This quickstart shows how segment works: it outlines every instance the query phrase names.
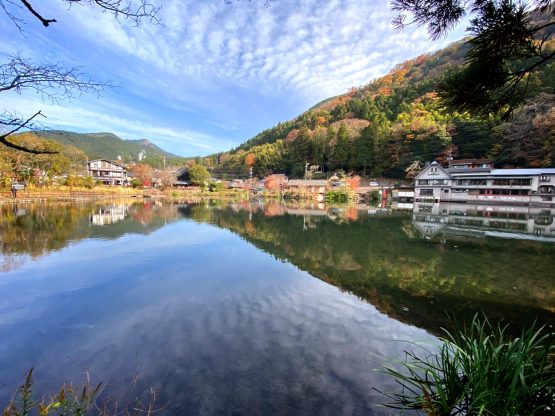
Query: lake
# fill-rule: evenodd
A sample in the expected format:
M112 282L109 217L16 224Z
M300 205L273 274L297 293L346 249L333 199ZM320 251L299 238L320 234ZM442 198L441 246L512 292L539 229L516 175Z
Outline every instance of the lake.
M163 201L145 199L137 201L8 205L0 206L0 384L0 400L5 404L27 369L34 367L37 392L51 392L65 382L81 383L87 376L106 383L105 391L124 404L133 397L146 397L153 387L163 414L198 415L386 415L395 413L379 405L386 399L376 390L394 390L395 384L375 369L404 357L402 351L413 348L407 341L433 344L442 327L451 328L450 316L462 321L482 310L495 321L512 322L517 330L535 321L550 324L555 317L555 210L521 207L437 205L412 207L408 210L362 206L339 207L275 202Z

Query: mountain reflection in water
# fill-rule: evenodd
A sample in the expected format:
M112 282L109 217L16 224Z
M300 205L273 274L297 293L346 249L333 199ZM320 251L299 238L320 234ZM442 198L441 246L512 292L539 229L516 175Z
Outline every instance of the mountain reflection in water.
M87 204L32 204L24 207L2 206L0 210L0 236L2 240L2 271L22 265L26 257L34 258L60 249L73 242L89 238L116 239L128 233L147 234L171 222L185 218L212 224L239 234L250 243L282 260L290 262L320 279L358 295L392 317L436 332L440 325L448 325L447 313L454 313L456 317L468 317L481 309L493 317L525 323L537 316L542 321L552 319L555 312L555 243L555 210L542 208L456 204L416 204L412 212L361 205L347 206L328 206L321 204L243 202L231 203L220 201L172 202L150 201L138 203L123 200L109 203Z
M242 203L216 209L208 204L192 205L179 209L185 216L200 221L207 221L235 232L259 248L308 272L312 275L361 297L391 317L441 334L440 327L449 327L452 316L457 320L470 319L478 310L495 319L509 321L525 326L536 319L549 323L555 316L555 250L552 211L522 207L484 207L485 218L495 218L485 227L479 227L475 221L471 228L449 226L444 204L439 206L440 214L423 218L418 206L413 213L366 206L326 207L321 204L291 205ZM464 207L452 207L451 213L459 218ZM515 228L514 223L525 224L527 228L520 226L510 235L507 229ZM476 207L469 207L468 215L475 215ZM545 224L540 235L538 222ZM504 209L516 213L509 216ZM494 225L501 226L497 233Z
M481 310L494 319L528 325L536 319L545 324L555 318L555 249L552 211L521 207L436 205L414 207L414 212L360 205L332 207L326 205L208 201L146 201L80 204L36 204L0 207L1 264L0 289L4 296L0 303L0 365L3 370L1 382L16 385L14 377L33 365L46 386L69 377L78 381L84 367L97 377L118 383L123 372L131 373L136 359L146 377L143 388L152 385L164 391L174 414L211 414L224 412L242 414L389 414L374 407L381 397L371 389L392 385L374 372L376 356L400 358L407 345L397 345L394 339L427 339L449 325L448 313L461 321Z

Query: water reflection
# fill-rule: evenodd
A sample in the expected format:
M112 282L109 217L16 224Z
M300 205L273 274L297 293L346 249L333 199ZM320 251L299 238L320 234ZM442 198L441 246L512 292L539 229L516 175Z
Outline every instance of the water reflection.
M413 212L365 205L331 207L322 204L202 201L159 201L143 200L88 204L36 204L0 208L0 230L3 272L0 276L0 366L4 383L14 387L25 369L35 366L40 389L70 379L79 380L85 368L117 392L139 363L143 387L155 386L163 391L163 400L171 401L169 414L388 414L374 406L380 399L371 387L387 388L389 381L372 371L379 357L399 358L406 346L393 340L431 339L424 330L435 333L448 324L447 311L462 320L481 309L495 319L510 320L526 326L536 318L546 323L555 317L555 246L552 242L553 212L522 207L455 205L417 206ZM9 389L3 390L0 399L5 399Z
M496 237L506 234L492 231L475 233L457 229L450 233L438 231L435 226L445 226L440 222L423 223L413 220L422 214L363 206L343 207L319 207L315 205L286 205L274 206L243 203L224 208L203 204L180 208L184 216L204 222L208 221L236 232L261 249L294 264L312 275L356 294L393 318L439 333L441 325L449 327L448 312L463 320L482 310L494 319L517 322L525 326L537 318L547 323L555 317L555 281L552 276L555 265L555 245L546 243L545 235L527 234L527 240L520 241ZM545 212L530 210L532 217L522 221L529 223L547 222ZM491 212L491 218L497 218L491 225L503 223L502 215ZM504 207L497 207L495 212L502 213ZM432 228L435 234L426 233ZM505 218L510 224L513 219Z
M169 223L186 218L231 230L264 251L293 264L324 281L356 294L390 316L435 332L442 325L447 325L446 311L465 318L482 309L498 319L515 320L525 324L537 316L548 322L555 312L555 284L552 274L555 264L555 230L553 210L528 207L461 204L416 204L412 213L398 209L373 207L368 205L330 206L319 203L242 202L202 201L165 202L145 200L140 202L120 201L96 204L27 205L23 207L0 207L0 235L2 239L2 271L12 270L49 252L59 250L71 243L91 238L116 239L128 234L148 234Z
M146 234L180 217L174 205L148 201L139 203L129 200L89 203L37 203L21 205L0 205L0 270L8 271L21 266L27 262L87 238L102 238L113 239L129 233L137 233Z
M99 211L96 205L77 207L79 214L66 221L65 248L61 249L52 241L43 242L45 249L22 266L3 273L0 279L0 366L2 370L0 381L9 387L0 390L0 401L6 401L25 368L34 367L39 392L68 380L81 380L85 371L106 382L109 390L116 395L128 386L139 372L138 390L152 386L161 391L160 401L169 405L166 414L245 414L311 415L316 414L389 414L376 406L380 399L372 387L391 388L393 383L374 371L377 360L398 358L405 346L394 339L431 339L423 330L390 319L368 304L317 279L286 262L280 262L248 242L229 226L236 220L254 226L247 231L255 234L260 219L296 219L294 233L302 226L302 217L289 215L264 217L265 206L143 202L129 206L129 214L123 220L102 226L91 224L91 215ZM26 222L47 237L43 215L60 224L60 205L49 208L28 206ZM5 228L25 237L23 224L15 221ZM29 248L40 245L29 230ZM21 246L11 250L25 251Z
M486 205L447 203L432 204L422 203L416 203L414 207L413 222L424 238L431 239L439 236L454 235L466 235L476 237L495 237L525 239L548 242L555 242L555 210L550 208L522 206Z
M107 206L101 206L97 207L95 212L91 215L90 222L95 225L99 225L101 226L111 224L124 220L128 215L128 206L122 203L118 204L114 204Z

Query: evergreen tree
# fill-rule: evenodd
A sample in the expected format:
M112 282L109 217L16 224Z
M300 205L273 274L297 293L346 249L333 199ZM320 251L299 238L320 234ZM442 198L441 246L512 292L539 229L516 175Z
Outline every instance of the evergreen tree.
M334 151L333 160L333 169L343 169L347 167L349 159L350 154L349 131L348 127L345 123L341 123L337 136L336 143Z

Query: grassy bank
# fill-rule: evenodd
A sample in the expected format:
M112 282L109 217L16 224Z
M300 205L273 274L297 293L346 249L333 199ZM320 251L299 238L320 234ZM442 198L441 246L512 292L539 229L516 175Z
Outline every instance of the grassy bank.
M59 200L63 201L80 200L91 200L107 198L143 197L143 190L139 190L131 188L98 186L93 188L60 186L54 187L43 187L37 188L30 186L23 190L17 191L17 196L13 199L11 189L4 189L0 190L0 203L8 203L32 201L42 200L47 201L54 201Z

